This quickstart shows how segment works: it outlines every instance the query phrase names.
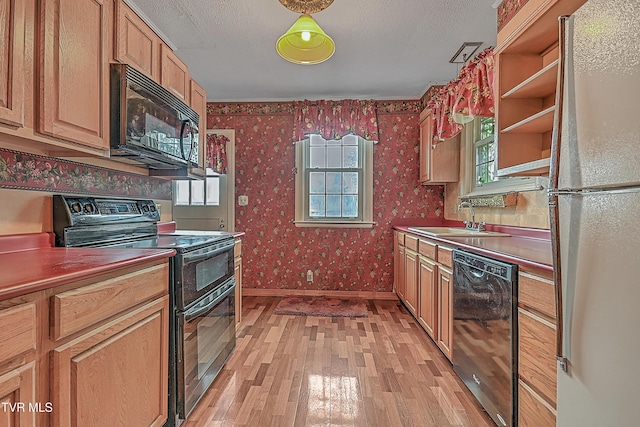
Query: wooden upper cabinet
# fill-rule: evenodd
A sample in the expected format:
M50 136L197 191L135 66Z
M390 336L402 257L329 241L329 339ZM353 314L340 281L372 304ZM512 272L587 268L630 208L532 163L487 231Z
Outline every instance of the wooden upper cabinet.
M18 126L24 126L24 77L25 29L25 0L0 0L0 123Z
M420 115L420 176L419 181L423 184L427 185L458 181L460 160L459 140L459 136L447 140L434 145L432 139L432 130L433 122L430 109L425 109Z
M163 44L161 46L161 85L174 94L179 98L186 103L189 103L190 87L190 80L187 66L183 63L167 45Z
M206 125L207 119L206 92L198 83L191 79L190 82L190 106L199 116L199 122L198 127L199 131L198 142L199 140L198 149L198 165L201 167L205 167L204 162L204 148L206 140Z
M40 4L41 8L41 37L39 85L40 99L37 124L37 130L41 133L101 150L106 153L109 148L109 64L111 41L112 10L113 4L111 0L42 0Z
M160 82L160 52L161 40L151 28L122 0L116 1L115 48L115 59L120 62L129 64L156 81Z
M496 49L496 131L498 139L497 162L499 176L548 175L549 169L554 116L556 109L556 93L559 56L558 41L558 18L563 15L570 15L587 0L529 0L498 34L498 43Z

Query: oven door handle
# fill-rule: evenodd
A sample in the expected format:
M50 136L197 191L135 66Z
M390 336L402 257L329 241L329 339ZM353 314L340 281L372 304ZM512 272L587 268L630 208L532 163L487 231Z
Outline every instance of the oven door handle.
M184 312L184 319L187 323L193 319L209 311L233 292L235 291L236 285L234 282L234 285L227 290L222 294L203 307L194 307L188 311Z
M218 247L210 251L204 252L206 253L188 254L188 253L183 256L183 260L184 264L186 264L204 259L210 258L214 256L227 251L232 250L235 245L235 240L223 246Z

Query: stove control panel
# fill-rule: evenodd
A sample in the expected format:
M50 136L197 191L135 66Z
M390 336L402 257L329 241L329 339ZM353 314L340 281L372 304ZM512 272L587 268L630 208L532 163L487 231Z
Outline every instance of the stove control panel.
M75 223L93 223L110 222L117 219L124 220L131 219L137 221L141 220L146 221L160 221L160 215L156 205L152 200L142 200L120 199L85 197L78 197L60 196L56 195L54 198L54 215L58 211L59 215L63 210L71 225Z

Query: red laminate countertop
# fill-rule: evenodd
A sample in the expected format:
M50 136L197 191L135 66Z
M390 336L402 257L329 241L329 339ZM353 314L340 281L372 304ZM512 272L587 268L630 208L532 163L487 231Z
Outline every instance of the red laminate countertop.
M394 225L394 229L416 235L420 235L431 240L441 242L450 246L468 250L490 257L532 268L553 271L553 263L550 238L541 237L547 234L546 230L536 230L527 234L527 230L522 235L516 234L517 228L510 229L504 228L494 230L510 233L511 237L435 237L409 230L410 225Z
M110 272L115 269L132 266L142 263L172 257L176 251L172 249L134 249L112 248L75 248L41 247L31 249L0 253L0 300L2 300L53 287L100 274Z

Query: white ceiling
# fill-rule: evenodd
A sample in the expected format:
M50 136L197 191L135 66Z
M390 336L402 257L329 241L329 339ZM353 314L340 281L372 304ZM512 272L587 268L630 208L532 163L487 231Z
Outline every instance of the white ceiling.
M193 78L206 89L209 102L262 101L276 101L310 99L416 99L421 97L430 85L446 83L457 76L460 65L448 63L463 42L482 41L484 47L496 45L496 11L493 6L496 0L336 0L325 10L312 16L336 44L336 52L327 62L314 65L296 65L282 59L275 50L275 42L295 21L299 15L287 9L277 0L126 0L133 8L142 13L187 65Z

